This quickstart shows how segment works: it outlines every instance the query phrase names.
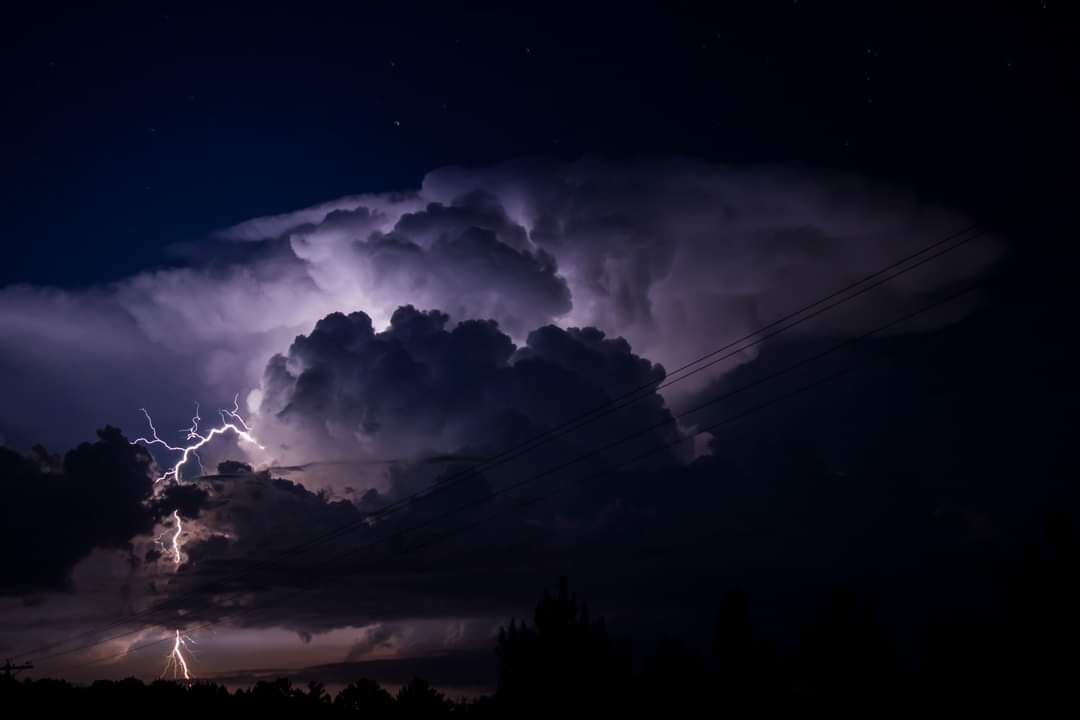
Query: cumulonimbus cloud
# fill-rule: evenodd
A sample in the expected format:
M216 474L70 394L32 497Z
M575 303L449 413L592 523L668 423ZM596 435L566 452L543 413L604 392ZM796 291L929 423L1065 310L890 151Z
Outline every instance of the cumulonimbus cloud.
M660 615L670 556L651 565L622 549L715 527L721 510L727 527L753 532L752 519L800 513L786 505L741 506L725 493L728 471L718 456L688 465L674 449L651 468L627 470L603 486L585 486L538 510L526 490L485 503L504 486L625 434L672 418L666 398L656 393L603 425L568 436L509 468L472 474L378 525L362 522L370 512L450 477L630 388L664 378L664 372L965 227L965 217L857 178L772 168L742 169L681 160L635 162L519 163L478 170L451 168L434 171L416 191L351 197L292 213L248 221L215 235L182 267L146 272L107 287L71 290L17 286L0 289L0 433L16 443L72 444L106 421L141 430L140 406L151 408L161 430L188 426L192 401L227 402L239 391L271 461L352 460L342 472L252 473L198 482L199 495L151 502L151 475L143 467L115 494L97 486L95 500L125 517L86 528L83 542L27 575L26 585L57 588L91 547L122 547L136 534L144 539L174 506L188 519L184 564L137 594L144 603L165 599L178 622L227 621L254 627L279 624L303 633L376 623L502 617L568 564L614 570L602 547L619 547L618 572L652 588ZM986 240L943 258L795 331L805 340L852 336L903 313L927 296L978 277L1002 251L998 241ZM319 552L348 551L312 580L306 555L267 570L263 559L348 524L357 529ZM405 549L477 520L473 535L449 541L450 557L409 555L386 538L474 500L478 507L404 534ZM37 476L24 457L8 454L12 493ZM671 422L646 439L654 444L678 439L682 431ZM39 502L43 519L65 523L77 506L49 516L51 495ZM618 462L614 453L577 468L584 473ZM714 558L679 553L678 561L713 567ZM752 357L745 354L714 370L721 374ZM132 567L162 562L132 555ZM757 469L756 479L786 474ZM247 571L243 583L222 580Z
M71 291L14 285L0 290L0 388L8 401L0 412L0 433L13 444L73 445L107 420L128 427L141 419L136 408L149 405L168 427L185 420L191 401L219 402L259 388L267 360L329 313L363 311L382 330L400 305L442 309L453 320L492 319L519 344L528 332L546 324L600 327L609 337L626 337L636 353L671 367L713 348L966 225L961 215L855 177L771 168L746 169L675 159L632 162L520 162L483 169L446 168L430 173L416 191L354 196L288 214L255 219L225 230L192 252L186 266L141 274L107 287ZM999 246L988 242L899 279L847 309L817 320L800 332L843 336L918 295L977 276L1000 252Z

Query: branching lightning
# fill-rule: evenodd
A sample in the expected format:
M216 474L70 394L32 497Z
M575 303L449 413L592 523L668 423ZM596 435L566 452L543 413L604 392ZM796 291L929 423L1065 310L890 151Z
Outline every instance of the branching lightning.
M206 471L198 451L216 436L232 431L241 439L262 450L266 450L253 436L251 427L240 414L237 394L234 398L233 409L220 409L221 424L205 432L200 431L201 416L199 403L195 403L195 413L188 428L180 430L188 444L182 446L174 446L160 438L149 412L144 408L140 409L147 421L150 432L149 437L137 437L131 444L159 445L171 452L179 453L179 458L175 464L155 480L155 485L168 480L178 483L182 481L181 470L192 458L197 462L201 474L205 475ZM188 644L195 644L194 639L177 629L174 636L174 643L160 677L170 676L174 679L190 682L192 678L185 652L192 653ZM154 540L171 558L178 569L184 560L181 540L184 530L178 510L173 509L172 516L175 525L171 533L167 528Z
M189 635L182 634L178 628L175 632L175 638L172 650L166 657L166 663L164 669L159 677L164 678L169 674L174 679L183 679L190 682L191 676L184 651L188 649L188 643L195 644L195 642Z
M171 452L180 453L176 463L155 480L155 485L170 480L178 484L182 479L181 470L193 457L199 467L200 474L205 475L206 471L198 451L215 437L232 431L241 439L261 449L265 449L253 436L251 427L240 414L237 393L234 397L233 409L220 409L221 424L205 432L200 432L201 415L199 403L195 402L195 412L188 428L179 430L188 444L181 446L174 446L160 437L148 410L141 408L150 430L150 436L136 438L131 444L158 445ZM166 657L166 662L160 676L190 682L192 678L185 652L190 653L189 643L196 644L192 638L176 628L172 649ZM174 527L163 531L154 541L163 551L170 555L177 570L184 563L181 540L184 530L179 511L174 509L172 513Z
M199 431L199 424L202 420L198 403L196 403L196 411L190 427L179 432L186 433L187 446L180 447L171 445L159 437L150 414L145 408L140 409L147 420L151 433L150 437L138 437L131 444L159 445L172 452L180 453L180 457L176 464L155 480L155 484L171 479L177 483L181 480L180 470L193 456L200 466L200 471L205 475L205 469L197 452L215 436L224 434L229 431L235 432L240 439L252 444L260 449L266 449L254 438L250 427L239 413L238 394L234 398L234 406L232 410L220 409L222 424L209 430L204 434Z

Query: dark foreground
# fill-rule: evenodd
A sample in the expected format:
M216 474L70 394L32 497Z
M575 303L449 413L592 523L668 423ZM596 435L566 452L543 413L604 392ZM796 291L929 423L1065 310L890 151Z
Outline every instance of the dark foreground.
M1024 713L1075 706L1075 689L1080 668L1080 554L1069 522L1061 516L1051 522L1045 543L1030 547L1021 566L1012 571L1003 615L993 620L955 622L927 628L927 651L915 670L903 670L871 612L854 593L837 592L817 622L805 631L797 649L781 657L760 640L747 618L745 597L734 591L723 598L712 633L711 652L699 655L675 638L663 644L649 657L635 663L623 642L611 639L602 620L594 620L562 582L557 595L544 594L531 623L512 623L500 632L495 651L498 658L497 690L492 696L454 702L419 677L392 695L371 680L359 679L333 697L318 683L296 688L285 678L233 692L209 682L99 681L85 687L58 680L0 677L0 707L9 718L59 714L63 717L250 717L261 716L394 718L443 716L514 717L584 712L659 717L715 715L755 716L791 711L875 717L950 710L970 715L982 711Z

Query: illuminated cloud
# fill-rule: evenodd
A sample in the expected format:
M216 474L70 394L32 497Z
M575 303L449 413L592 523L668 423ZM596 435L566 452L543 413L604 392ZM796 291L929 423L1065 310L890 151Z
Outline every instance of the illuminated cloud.
M525 162L477 170L449 168L430 173L416 191L349 197L306 210L248 221L219 233L214 240L188 250L186 266L143 273L108 287L69 291L13 285L0 291L0 389L8 400L0 414L0 431L9 443L71 445L107 420L133 432L141 421L136 408L149 407L164 427L183 427L190 403L226 404L236 392L257 391L268 359L331 312L365 312L380 331L400 305L445 311L451 320L492 319L520 345L529 331L546 324L598 327L610 336L624 336L639 355L674 366L965 226L959 215L854 177L769 168L745 169L681 160L611 163L588 160L570 164ZM997 245L985 240L799 330L810 336L843 335L918 296L977 276L1000 252ZM748 354L716 369L719 373L753 357Z

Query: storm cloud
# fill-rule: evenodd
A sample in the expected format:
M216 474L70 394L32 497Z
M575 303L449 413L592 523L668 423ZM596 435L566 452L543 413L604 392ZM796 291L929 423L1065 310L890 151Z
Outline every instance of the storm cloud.
M5 571L0 576L0 595L67 588L70 570L96 548L127 548L132 537L149 532L166 507L151 502L153 491L150 455L142 448L131 445L115 427L100 429L97 442L81 444L60 457L37 445L28 456L0 447L0 520L0 561Z
M132 434L142 420L136 408L147 406L170 427L182 427L192 400L221 404L259 388L267 360L331 312L365 312L380 331L400 305L442 310L453 320L493 320L519 345L538 326L597 327L610 336L626 338L640 356L673 367L967 225L961 215L856 177L770 168L737 168L684 160L651 160L624 164L585 159L576 163L520 162L484 169L447 168L430 173L416 191L350 197L294 213L250 220L184 249L185 265L143 273L110 286L73 290L12 286L0 290L0 387L8 400L0 414L0 433L13 445L74 445L108 418ZM1001 250L989 239L891 282L888 286L796 331L814 336L845 335L903 303L979 275ZM753 357L749 352L714 370L720 374Z
M525 609L552 578L571 571L612 615L665 627L675 609L708 604L705 576L724 563L727 581L760 567L797 566L816 537L831 551L859 554L827 533L843 502L807 520L797 501L805 483L835 477L832 461L770 451L756 435L680 444L693 429L672 416L676 390L694 399L733 387L758 357L773 363L786 349L850 337L982 274L1002 252L995 239L972 244L788 333L785 341L742 353L672 390L649 392L623 411L545 444L543 450L495 467L485 461L631 389L660 384L667 371L965 227L963 216L857 178L769 168L733 168L680 160L610 163L592 160L569 164L525 162L478 170L451 168L431 172L416 191L350 197L293 213L247 221L185 250L185 266L147 272L107 287L67 290L19 286L0 289L0 388L8 401L0 411L0 431L11 445L72 443L105 421L120 422L131 437L141 433L147 406L163 433L189 425L193 400L230 405L235 393L264 450L220 442L202 460L238 460L219 473L154 495L150 456L114 430L60 459L2 450L5 493L35 493L34 509L4 525L56 551L47 562L18 564L7 589L66 590L66 577L97 548L124 557L128 606L154 612L151 622L166 627L222 622L235 629L282 627L304 639L344 628L359 628L343 659L358 661L481 647L499 620ZM155 540L174 509L185 521L182 561L172 566ZM896 543L895 527L866 523L863 550ZM755 488L730 456L740 440L753 454ZM633 433L636 439L555 473L565 463ZM647 446L662 449L646 462L623 468L624 460ZM59 536L31 519L46 517L72 530ZM920 332L957 320L954 312L917 326ZM562 491L549 498L550 484L518 484L535 476L551 480Z
M661 396L652 393L595 428L547 443L543 452L496 467L474 461L530 439L570 414L600 406L626 385L637 387L663 380L663 369L633 354L624 339L610 339L594 328L564 330L550 325L530 333L520 348L491 321L470 320L452 324L445 313L405 307L393 312L389 328L377 333L364 313L329 315L268 365L259 438L270 446L278 438L339 455L363 448L378 456L401 455L378 476L363 475L364 464L342 464L337 473L355 489L350 502L339 485L316 493L296 482L246 470L197 481L209 493L199 523L214 530L184 546L189 562L167 583L186 622L231 617L238 596L257 607L256 624L283 625L304 633L382 622L489 617L515 608L521 597L511 583L500 589L481 580L484 574L522 564L522 547L532 558L522 576L532 578L549 557L568 552L581 538L612 523L611 511L665 468L676 470L680 462L672 446L681 436ZM527 486L530 478L553 475L570 461L583 458L560 482L616 469L621 457L645 444L664 450L643 470L620 473L616 490L568 486L560 497L535 508L528 500L541 488ZM448 562L411 551L430 543L452 548L463 541L469 558ZM639 444L590 457L587 450L634 432ZM279 558L280 552L311 543L311 551ZM462 524L481 523L465 539L456 538Z
M377 332L366 313L332 314L320 320L310 334L297 337L286 354L270 359L263 384L261 436L273 455L286 455L299 448L310 457L420 458L452 453L485 457L521 443L571 417L601 405L628 389L661 383L664 369L634 354L625 339L608 337L596 328L541 327L529 333L521 348L491 320L467 320L452 324L449 315L436 309L424 312L407 305L395 310L385 331ZM635 404L605 430L610 435L670 418L659 395ZM587 432L572 437L578 447L587 447L606 439Z

